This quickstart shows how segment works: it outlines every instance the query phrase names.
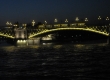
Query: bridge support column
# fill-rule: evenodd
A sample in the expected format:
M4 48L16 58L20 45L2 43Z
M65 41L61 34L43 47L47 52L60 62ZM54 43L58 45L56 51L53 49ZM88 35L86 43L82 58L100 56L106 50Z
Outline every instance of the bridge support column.
M37 38L32 38L27 40L27 44L30 45L35 45L40 44L40 38L39 37Z

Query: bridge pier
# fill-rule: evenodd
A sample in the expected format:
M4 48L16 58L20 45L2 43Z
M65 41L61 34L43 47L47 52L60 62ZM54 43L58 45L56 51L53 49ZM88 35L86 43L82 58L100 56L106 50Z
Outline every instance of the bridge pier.
M21 40L17 39L15 43L16 46L26 46L27 44L27 40L25 39L19 39Z
M35 45L40 44L40 37L36 38L27 39L27 44L30 45Z

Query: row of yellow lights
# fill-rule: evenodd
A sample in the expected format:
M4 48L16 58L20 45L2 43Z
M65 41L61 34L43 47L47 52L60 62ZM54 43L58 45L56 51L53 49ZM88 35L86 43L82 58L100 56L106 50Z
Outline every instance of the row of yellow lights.
M82 30L94 32L108 36L109 36L109 33L105 32L107 33L103 32L102 32L95 30L82 28L56 28L58 29L45 30L40 32L36 34L34 34L28 37L30 38L44 33L53 31L62 30L68 30L66 29L70 30L68 29L73 30Z
M40 35L40 34L53 31L60 30L72 29L77 30L85 30L94 32L108 36L110 34L106 32L102 32L95 30L91 29L79 28L58 28L56 29L48 30L46 29L43 31L36 34L34 34L28 38L35 36ZM0 34L0 35L12 38L15 38L11 36L7 34L8 35L2 34Z
M35 25L35 21L33 19L32 23L33 27ZM6 25L12 25L12 23L11 22L7 22ZM77 16L75 20L78 21L79 21L79 18ZM58 22L59 21L55 18L54 22ZM100 17L99 15L98 20L101 20L101 16ZM106 20L109 20L109 17L106 17ZM88 18L85 18L85 21L88 21ZM23 26L26 26L28 24L23 24ZM68 22L68 19L66 19L65 22ZM47 21L43 21L45 22L46 25L47 23ZM16 26L17 26L17 24L13 25Z
M26 40L19 40L16 42L26 42Z
M8 35L6 35L2 33L0 33L1 36L9 37L10 38L15 38L11 36L7 34Z

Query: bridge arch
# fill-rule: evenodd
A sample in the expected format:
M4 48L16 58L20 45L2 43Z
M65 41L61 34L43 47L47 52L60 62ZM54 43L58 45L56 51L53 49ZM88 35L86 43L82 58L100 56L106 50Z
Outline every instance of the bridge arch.
M47 33L55 31L66 30L77 30L88 31L96 33L107 36L109 36L109 33L105 32L107 31L104 32L91 29L87 28L56 28L54 29L43 29L36 33L29 35L28 38L30 38L41 35Z
M0 36L4 36L5 37L14 39L14 37L6 33L7 34L1 33L0 32Z

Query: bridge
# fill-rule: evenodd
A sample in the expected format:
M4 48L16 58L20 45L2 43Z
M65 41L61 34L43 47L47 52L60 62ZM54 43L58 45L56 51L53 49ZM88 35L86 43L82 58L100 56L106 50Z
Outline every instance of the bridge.
M14 34L12 33L14 33L12 29L6 29L2 28L4 29L0 29L0 36L2 36L10 38L14 38Z
M14 28L4 29L0 29L0 36L2 36L13 39L22 39L20 40L25 39L30 39L36 36L36 37L41 35L44 34L56 31L65 30L75 30L88 31L99 34L104 35L109 37L110 35L110 27L108 26L89 26L78 24L80 25L72 25L71 23L69 27L67 24L56 24L54 25L39 25L38 28L30 28L32 29L24 28Z
M75 27L66 27L62 28L61 26L61 28L57 28L45 29L34 29L33 32L30 33L28 37L29 38L31 38L35 36L40 36L38 35L44 34L50 32L62 30L79 30L88 31L96 33L107 36L109 36L109 32L107 28L109 27L104 27L103 25L101 30L100 27L96 26L97 27L92 26L94 27L79 27L81 28ZM31 31L31 30L30 29L30 31Z

